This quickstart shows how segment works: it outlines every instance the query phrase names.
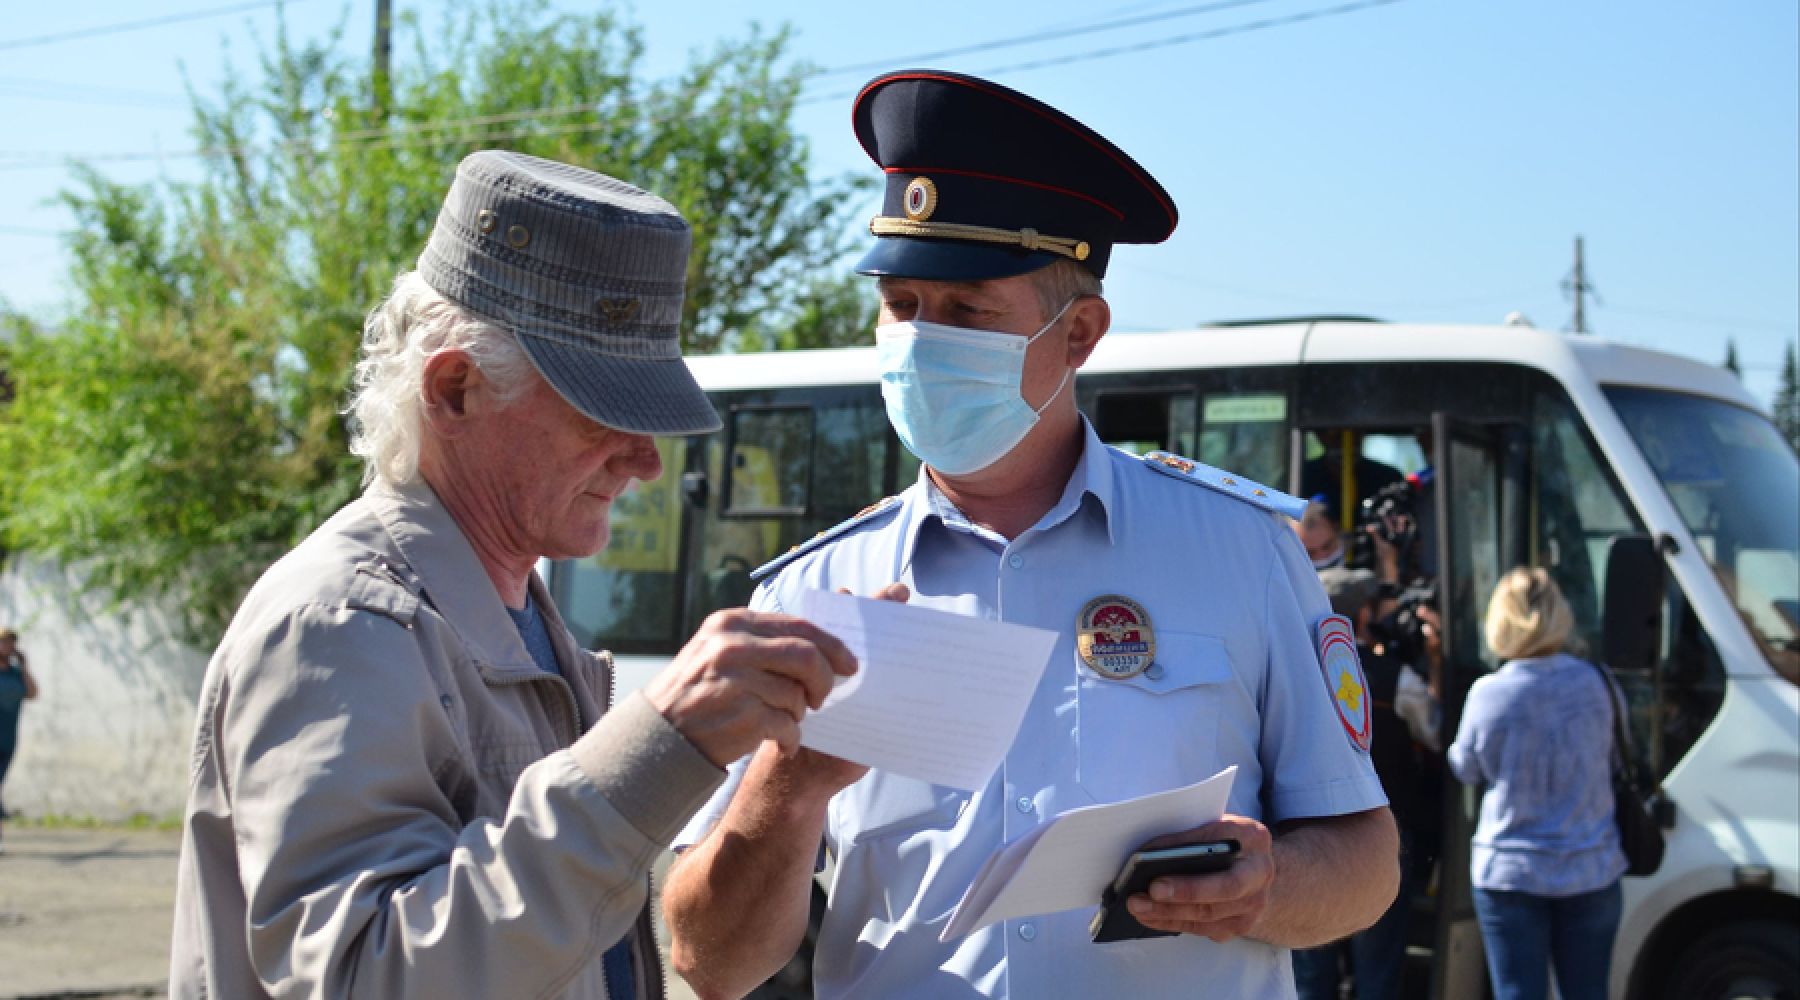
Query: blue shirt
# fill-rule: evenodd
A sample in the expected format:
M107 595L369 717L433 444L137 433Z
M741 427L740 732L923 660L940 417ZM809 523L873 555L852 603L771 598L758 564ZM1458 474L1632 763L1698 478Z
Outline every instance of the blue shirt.
M1613 753L1612 714L1618 703L1593 665L1563 653L1544 658L1512 661L1472 684L1448 761L1459 781L1486 788L1471 848L1471 884L1480 889L1524 892L1546 896L1567 896L1601 889L1620 879L1627 866L1618 839L1610 774Z
M516 610L508 607L507 611L514 623L528 652L536 664L547 673L559 674L560 670L545 622L528 590L524 609Z
M986 788L970 793L876 770L833 798L824 833L837 864L814 964L818 998L1158 996L1293 997L1294 988L1287 950L1247 939L1221 944L1189 935L1096 946L1086 932L1094 907L1003 922L943 944L937 934L984 861L997 849L1065 810L1179 787L1239 766L1227 810L1268 822L1364 811L1386 803L1366 754L1356 749L1337 715L1319 664L1313 627L1330 609L1304 551L1285 518L1202 486L1159 473L1135 456L1103 446L1088 427L1083 455L1057 504L1013 542L970 523L924 476L893 505L795 559L756 592L753 608L791 608L801 590L845 588L865 595L896 579L910 587L914 604L1054 630L1061 636L1014 743ZM1141 604L1151 620L1156 655L1150 668L1126 680L1105 679L1080 661L1076 647L1076 617L1091 599L1120 595ZM740 761L724 787L675 842L693 844L721 817L743 771Z

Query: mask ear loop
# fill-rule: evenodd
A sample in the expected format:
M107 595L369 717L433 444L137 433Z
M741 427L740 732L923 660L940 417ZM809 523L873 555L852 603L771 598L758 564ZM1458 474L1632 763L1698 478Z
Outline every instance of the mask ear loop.
M1038 332L1027 340L1027 348L1056 325L1074 302L1083 296L1077 295L1067 300L1064 304ZM1065 373L1057 388L1045 402L1034 410L1034 415L1040 416L1061 393L1068 384L1075 369L1065 366Z

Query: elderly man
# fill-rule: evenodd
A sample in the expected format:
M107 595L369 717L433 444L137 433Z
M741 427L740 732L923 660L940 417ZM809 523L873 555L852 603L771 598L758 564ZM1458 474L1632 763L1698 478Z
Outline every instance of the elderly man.
M582 652L565 628L533 568L539 558L589 557L605 545L612 500L662 470L651 435L709 432L718 420L679 355L677 330L690 236L681 216L662 199L597 173L520 155L482 151L462 162L420 263L369 318L357 375L352 449L368 462L369 489L272 567L246 597L203 680L179 875L170 990L174 997L660 997L661 973L647 915L648 869L684 821L724 780L723 766L768 739L795 749L798 718L855 665L841 644L790 616L738 611L714 615L646 691L615 702L609 656Z
M805 587L871 592L897 581L925 606L1055 630L1061 637L1011 749L986 786L972 794L769 744L733 767L733 778L676 843L690 843L664 889L675 966L705 997L739 996L781 965L800 941L821 837L837 863L815 956L818 997L1292 997L1289 948L1326 942L1370 924L1396 895L1397 835L1367 753L1366 706L1353 653L1319 651L1338 626L1289 521L1301 505L1277 492L1168 454L1143 459L1104 447L1075 406L1072 379L1109 327L1100 281L1114 242L1161 242L1177 219L1165 190L1115 145L1057 110L990 82L932 70L878 77L859 94L852 117L862 145L889 176L884 212L870 224L879 241L858 269L878 277L882 311L875 337L890 422L925 466L915 487L764 568L753 608L788 608ZM945 921L985 861L1002 845L1069 809L1177 788L1234 765L1239 769L1223 821L1169 833L1171 842L1237 839L1242 855L1226 873L1163 878L1128 902L1141 924L1172 935L1104 944L1089 939L1094 908L1008 920L941 942Z

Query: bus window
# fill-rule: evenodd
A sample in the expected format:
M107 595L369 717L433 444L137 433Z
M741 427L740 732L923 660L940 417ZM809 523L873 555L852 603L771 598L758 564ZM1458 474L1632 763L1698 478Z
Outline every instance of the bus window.
M1237 473L1257 482L1278 486L1284 485L1287 477L1287 415L1286 396L1280 393L1263 392L1259 393L1207 393L1204 398L1198 455L1193 456L1201 462Z
M571 631L587 648L604 647L624 652L661 647L674 639L681 546L681 503L677 490L688 447L687 438L659 438L656 442L665 473L652 483L639 483L614 501L610 518L611 540L598 556L566 562L560 572L558 605Z
M1574 612L1581 656L1597 655L1600 646L1606 552L1615 535L1642 532L1644 527L1624 501L1607 465L1594 449L1578 414L1562 393L1543 391L1534 399L1532 432L1534 457L1530 534L1532 563L1550 570Z
M725 475L725 510L728 515L806 514L810 505L811 463L815 423L812 408L802 405L734 409L730 415L731 464Z
M1096 397L1092 405L1092 422L1103 443L1140 455L1156 450L1165 450L1186 456L1193 456L1196 406L1192 391L1127 390L1103 392Z
M1533 404L1533 469L1531 493L1532 562L1551 571L1576 615L1576 634L1582 656L1599 655L1607 547L1613 536L1645 531L1569 402L1559 391L1538 393ZM1653 675L1627 670L1614 670L1629 703L1633 736L1659 774L1666 774L1696 741L1720 708L1725 680L1722 662L1672 575L1668 578L1660 664Z
M1643 453L1773 669L1792 683L1800 684L1800 517L1800 462L1768 419L1755 412L1715 400L1658 390L1614 386L1604 390Z
M729 408L730 471L725 470L726 442L716 437L707 441L704 467L709 483L728 483L723 496L712 496L697 514L697 554L688 586L686 629L691 632L711 611L747 604L754 590L750 570L917 479L917 464L889 432L880 397L874 390L828 390L802 392L803 402L746 402Z

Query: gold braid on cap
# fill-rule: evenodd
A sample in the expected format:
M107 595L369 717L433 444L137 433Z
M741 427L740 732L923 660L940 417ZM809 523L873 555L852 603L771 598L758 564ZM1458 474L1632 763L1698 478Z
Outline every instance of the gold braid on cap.
M1012 230L945 222L919 221L895 217L878 216L871 219L868 230L877 237L892 236L937 238L1015 246L1031 251L1049 251L1077 261L1085 261L1091 253L1087 242L1070 238L1047 236L1029 228Z

